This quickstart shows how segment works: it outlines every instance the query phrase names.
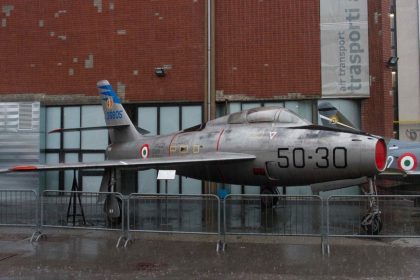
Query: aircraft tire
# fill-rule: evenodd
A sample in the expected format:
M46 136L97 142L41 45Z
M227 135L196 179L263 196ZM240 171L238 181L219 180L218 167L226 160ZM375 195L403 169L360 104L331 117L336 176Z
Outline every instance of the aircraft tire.
M363 230L369 235L377 235L381 232L383 225L383 223L380 217L380 215L376 214L371 218L371 222L366 224L362 225ZM368 215L372 215L368 213L362 219L362 221L364 221Z
M106 214L107 222L108 226L113 227L120 225L122 221L122 216L121 214L123 210L122 207L122 202L120 198L112 195L108 195L104 205L104 210ZM116 200L118 209L120 214L116 216L114 215L110 215L108 209L112 203L110 202L113 198L114 199Z

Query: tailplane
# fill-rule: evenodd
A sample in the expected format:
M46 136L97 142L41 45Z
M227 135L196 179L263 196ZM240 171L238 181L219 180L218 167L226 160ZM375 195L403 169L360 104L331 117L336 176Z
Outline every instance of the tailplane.
M342 129L347 130L352 132L356 131L360 131L359 130L355 128L354 124L350 121L335 107L330 103L328 102L324 102L319 104L318 109L319 115L323 126Z
M108 128L110 138L112 143L133 141L141 138L141 136L136 129L125 111L121 103L119 98L112 88L111 84L106 80L102 80L97 83L97 87L101 98L101 103L103 107L105 117L105 121Z

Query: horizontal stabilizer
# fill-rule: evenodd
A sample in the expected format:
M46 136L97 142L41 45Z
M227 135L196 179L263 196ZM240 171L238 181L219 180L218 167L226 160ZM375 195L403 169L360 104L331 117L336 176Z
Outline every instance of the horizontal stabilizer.
M0 170L0 173L11 172L21 172L42 171L55 170L78 169L114 168L128 168L149 169L166 167L169 168L173 168L194 163L200 164L221 163L227 163L237 161L241 161L252 160L256 158L254 155L235 153L216 152L214 153L205 153L197 155L176 156L156 158L117 160L107 160L99 162L61 163L57 164L41 165L17 166L4 170Z
M118 125L102 126L92 127L72 128L59 128L48 132L48 134L55 133L59 133L77 131L87 131L91 130L110 129L119 129L129 127L128 123L127 125ZM135 127L140 134L145 135L150 133L151 132L147 130L139 127Z
M348 179L339 180L312 184L310 185L313 193L314 195L317 194L318 196L319 192L322 192L331 191L358 185L368 182L368 181L367 177L360 177L362 178Z

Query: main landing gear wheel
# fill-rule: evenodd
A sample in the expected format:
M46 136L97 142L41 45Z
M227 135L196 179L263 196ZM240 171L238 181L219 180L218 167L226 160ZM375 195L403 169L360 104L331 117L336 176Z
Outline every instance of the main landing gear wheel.
M261 196L261 206L262 210L269 209L273 208L278 202L279 197L272 195L278 195L277 188L261 187L261 188L260 194L264 196Z
M377 193L377 190L375 182L375 178L369 180L369 184L368 213L364 215L361 221L361 226L364 231L369 235L378 235L382 231L383 223L380 216L381 212L379 209Z
M364 231L369 235L377 235L381 232L383 225L383 223L380 217L380 213L368 213L362 218L361 225Z
M104 210L106 214L108 223L110 225L117 225L121 224L122 218L122 203L121 198L113 194L108 194L104 204Z

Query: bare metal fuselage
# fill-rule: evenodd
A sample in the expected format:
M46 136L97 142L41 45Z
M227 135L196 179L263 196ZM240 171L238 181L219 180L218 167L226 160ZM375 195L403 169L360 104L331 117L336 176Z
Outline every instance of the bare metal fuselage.
M147 158L154 158L223 152L245 153L255 155L257 159L241 162L236 162L212 164L189 164L173 167L169 165L164 168L177 169L177 174L197 179L230 184L269 186L284 186L303 185L345 179L359 178L365 176L374 176L378 171L375 156L379 139L366 135L327 130L317 127L282 127L272 123L244 124L221 124L209 122L204 128L191 131L183 131L169 135L148 137L132 142L114 143L107 148L107 159L142 159L142 147L148 146Z

